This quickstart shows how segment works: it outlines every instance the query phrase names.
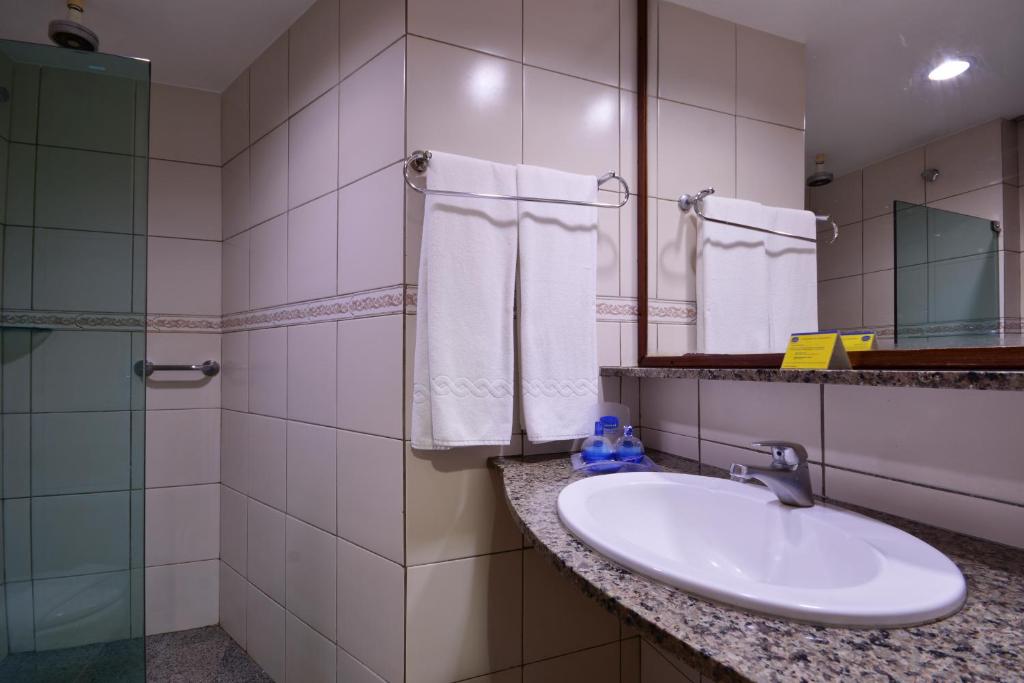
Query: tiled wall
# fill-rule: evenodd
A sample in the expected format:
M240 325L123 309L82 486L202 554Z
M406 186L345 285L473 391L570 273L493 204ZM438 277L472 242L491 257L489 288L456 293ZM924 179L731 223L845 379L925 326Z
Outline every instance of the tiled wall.
M151 89L148 225L148 358L156 363L188 363L220 359L221 249L220 97L215 93L156 84ZM147 381L145 507L146 539L146 633L157 633L214 624L218 622L220 434L220 377L206 378L197 373L157 372Z
M894 318L893 200L899 200L998 221L1003 225L999 239L1002 315L1011 331L1020 332L1021 303L1020 176L1018 169L1018 125L1004 120L996 120L941 139L837 178L831 185L811 189L808 200L813 211L832 214L840 225L840 238L833 244L819 243L819 322L821 328L876 328L891 335ZM942 173L935 182L926 183L920 175L925 168L938 168Z
M1013 392L683 380L641 380L640 401L645 445L727 470L731 463L763 464L769 456L749 449L753 441L772 439L794 441L807 447L816 492L825 496L1013 546L1024 547L1024 463L1019 456L1024 432L1019 417L1024 409L1024 394Z
M713 186L719 195L752 200L775 206L803 208L805 78L804 45L663 1L651 3L649 70L648 175L650 196L648 218L648 287L650 302L649 352L654 355L678 355L696 350L696 294L695 253L697 222L693 214L683 215L676 204L679 196Z

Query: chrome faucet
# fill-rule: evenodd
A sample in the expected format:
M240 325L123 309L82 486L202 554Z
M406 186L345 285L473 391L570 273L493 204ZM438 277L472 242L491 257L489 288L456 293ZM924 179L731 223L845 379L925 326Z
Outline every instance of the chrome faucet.
M814 505L812 486L807 462L808 458L806 451L801 445L782 441L753 442L752 447L770 449L772 460L768 467L749 466L735 463L731 465L730 476L733 481L748 482L755 479L761 482L775 494L782 504L799 507L809 507Z

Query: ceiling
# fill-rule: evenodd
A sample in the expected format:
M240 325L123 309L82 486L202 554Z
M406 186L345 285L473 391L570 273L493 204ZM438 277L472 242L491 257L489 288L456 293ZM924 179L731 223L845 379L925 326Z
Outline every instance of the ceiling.
M148 58L152 63L152 80L157 82L221 92L269 45L312 4L313 0L88 0L84 22L99 35L101 50L118 55ZM31 42L48 43L47 28L49 20L66 16L65 0L0 0L0 37Z
M806 166L811 170L815 153L826 152L829 169L840 175L945 135L1000 117L1013 119L1024 114L1024 0L674 0L677 4L807 44ZM965 75L949 81L933 82L926 78L927 71L945 56L962 55L975 63Z

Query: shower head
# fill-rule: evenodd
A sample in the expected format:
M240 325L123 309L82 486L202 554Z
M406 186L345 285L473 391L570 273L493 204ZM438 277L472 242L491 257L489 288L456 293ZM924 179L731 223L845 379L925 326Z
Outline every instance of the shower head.
M96 52L99 46L99 39L96 33L85 26L81 21L84 10L85 0L69 0L67 3L68 15L66 19L59 19L51 21L49 25L49 36L53 42L62 47L78 50Z
M815 158L815 172L806 178L806 185L809 187L817 187L826 185L832 182L834 177L833 173L826 171L824 167L826 158L824 154L818 153Z

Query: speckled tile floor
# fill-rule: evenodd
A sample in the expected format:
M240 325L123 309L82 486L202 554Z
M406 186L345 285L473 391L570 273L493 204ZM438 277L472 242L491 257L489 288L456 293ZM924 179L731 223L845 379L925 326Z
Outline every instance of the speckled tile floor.
M146 667L143 671L141 653L142 641L137 639L44 652L10 655L0 662L0 681L7 683L267 683L273 680L217 625L198 629L146 637L145 646Z

